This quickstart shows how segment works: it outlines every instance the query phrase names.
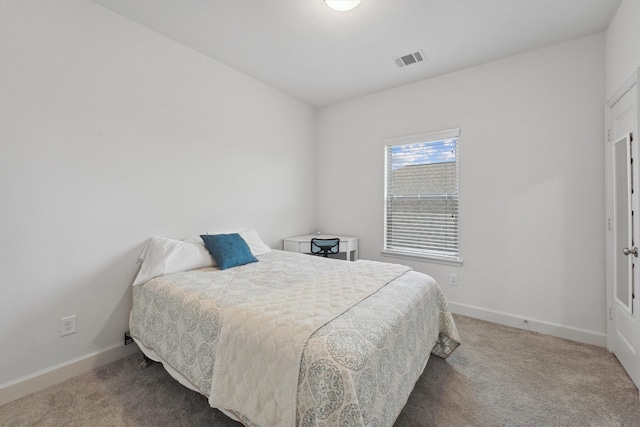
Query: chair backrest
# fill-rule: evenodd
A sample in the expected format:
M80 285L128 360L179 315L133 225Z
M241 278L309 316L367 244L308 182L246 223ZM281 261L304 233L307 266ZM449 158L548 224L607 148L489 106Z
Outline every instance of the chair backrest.
M324 257L328 257L328 254L337 254L339 251L339 246L340 238L328 238L324 239L316 238L311 238L311 253L317 255L323 255Z

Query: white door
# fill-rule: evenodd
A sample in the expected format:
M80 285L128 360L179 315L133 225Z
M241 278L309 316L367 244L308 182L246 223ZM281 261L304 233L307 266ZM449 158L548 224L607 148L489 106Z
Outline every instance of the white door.
M640 166L640 159L638 153L637 83L608 108L607 166L608 220L608 273L610 285L608 293L609 313L608 341L610 349L617 357L636 385L640 388L640 312L637 299L640 268L640 258L638 258L638 248L640 244L640 211L638 203L640 184L638 180L638 170Z

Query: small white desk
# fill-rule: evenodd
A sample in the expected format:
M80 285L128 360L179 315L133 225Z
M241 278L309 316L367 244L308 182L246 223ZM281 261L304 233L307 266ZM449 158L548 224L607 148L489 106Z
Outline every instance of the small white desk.
M339 238L339 253L346 253L346 259L352 261L358 260L358 237L336 235L324 234L317 235L313 234L309 234L305 235L283 238L284 243L283 248L286 251L304 253L311 253L311 238L318 238L324 239L335 238Z

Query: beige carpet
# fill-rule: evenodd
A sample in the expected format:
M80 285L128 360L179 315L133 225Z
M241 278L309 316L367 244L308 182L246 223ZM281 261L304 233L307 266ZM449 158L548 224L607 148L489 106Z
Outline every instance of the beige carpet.
M463 344L447 361L432 357L395 426L640 426L640 403L637 390L615 358L605 349L459 316L455 316ZM158 363L146 369L137 369L142 357L137 354L0 407L0 426L240 426L216 410L209 408L206 398L181 386L167 374Z

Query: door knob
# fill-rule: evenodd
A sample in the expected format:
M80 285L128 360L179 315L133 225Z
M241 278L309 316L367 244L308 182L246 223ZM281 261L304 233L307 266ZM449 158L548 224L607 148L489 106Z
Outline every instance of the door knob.
M635 247L630 250L629 248L624 248L623 251L624 255L628 255L632 254L636 257L638 257L638 249L639 248Z

